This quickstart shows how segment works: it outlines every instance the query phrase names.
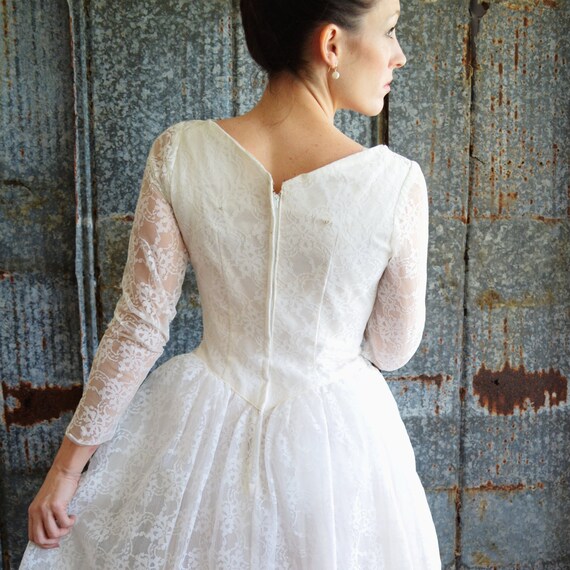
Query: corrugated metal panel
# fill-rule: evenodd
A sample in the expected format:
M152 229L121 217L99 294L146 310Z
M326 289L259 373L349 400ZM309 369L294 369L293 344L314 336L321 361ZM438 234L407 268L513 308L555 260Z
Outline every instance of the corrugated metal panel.
M468 236L465 333L464 488L462 511L462 560L468 567L493 566L504 568L570 568L570 412L566 387L570 370L570 227L568 217L569 118L570 104L568 74L570 7L567 2L493 2L485 10L476 40L472 134L471 222Z
M568 2L525 0L486 3L464 0L405 0L399 34L410 63L397 74L382 123L343 111L336 124L364 144L375 144L383 131L394 150L417 160L424 169L430 190L431 234L427 324L422 344L411 365L391 376L390 382L415 448L419 473L428 490L446 568L569 568L568 522L569 418L567 402L569 293L568 158L568 36ZM8 316L1 325L4 422L2 429L3 541L5 568L16 565L25 537L25 507L52 455L79 392L80 346L86 366L91 358L95 330L103 331L117 300L131 222L146 154L154 137L168 125L183 119L229 116L249 110L263 90L263 78L245 52L236 1L146 0L134 3L70 0L72 42L66 6L33 0L28 7L5 2L2 77L3 132L9 132L2 153L0 304ZM201 315L195 282L190 271L165 357L194 347L201 337ZM73 113L70 59L75 71L77 231L77 268L82 338L79 334L76 290L73 280ZM24 469L30 470L21 492L15 483Z
M461 415L460 395L463 339L466 220L469 179L469 153L471 89L467 52L470 31L469 4L467 0L451 2L411 0L402 3L402 14L398 29L401 45L408 58L407 66L395 74L394 89L390 94L389 119L389 141L393 149L418 161L424 172L428 186L430 209L430 238L426 324L424 338L416 355L409 365L393 374L390 384L398 403L415 449L418 472L425 486L436 524L444 568L454 568L459 548L457 526L460 479Z
M115 2L99 2L92 5L93 114L96 163L95 167L97 226L97 266L100 288L101 327L110 320L119 293L128 237L146 155L154 138L167 126L180 120L232 115L235 90L234 83L234 44L235 14L229 2L140 2L135 5L117 6ZM161 361L173 354L190 350L197 345L201 337L201 315L194 281L191 273L178 307L178 316L173 324L172 339Z
M74 240L75 212L73 182L73 98L68 15L66 2L15 2L6 0L2 4L3 42L0 70L1 141L0 145L0 375L3 416L0 425L0 525L4 568L15 568L27 537L27 508L59 444L63 430L81 394L78 308L74 272Z

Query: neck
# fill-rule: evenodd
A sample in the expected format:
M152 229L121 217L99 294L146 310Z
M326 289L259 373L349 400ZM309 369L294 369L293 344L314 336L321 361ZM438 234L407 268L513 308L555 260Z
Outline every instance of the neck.
M326 122L333 126L336 108L325 78L305 79L287 72L283 72L271 78L260 100L251 112L256 114L267 124L273 124L278 123L285 119L302 121L306 124L322 123Z

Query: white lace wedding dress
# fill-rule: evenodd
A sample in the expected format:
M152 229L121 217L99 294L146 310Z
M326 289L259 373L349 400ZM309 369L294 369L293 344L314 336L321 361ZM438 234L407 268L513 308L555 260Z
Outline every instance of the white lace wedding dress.
M78 516L76 526L54 551L28 545L21 569L132 570L141 569L441 570L438 542L424 490L416 472L414 452L392 395L380 371L402 367L417 350L424 328L428 218L426 183L417 164L377 145L286 181L277 195L271 177L261 164L213 121L189 121L174 125L156 140L148 160L131 237L121 299L97 353L88 386L66 434L78 444L100 444L68 510ZM194 352L174 357L143 380L163 349L189 259L195 269L203 309L204 341Z

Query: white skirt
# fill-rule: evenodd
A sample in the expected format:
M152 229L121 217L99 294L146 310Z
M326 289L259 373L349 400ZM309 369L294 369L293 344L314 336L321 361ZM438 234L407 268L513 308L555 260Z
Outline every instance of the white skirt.
M215 375L193 353L172 358L149 376L137 393L112 440L100 446L82 477L69 511L77 516L76 524L57 549L45 550L29 543L20 568L48 570L150 570L216 569L231 570L441 570L437 535L422 485L416 471L414 452L391 391L380 373L370 365L357 367L359 373L303 393L276 407L263 419L256 484L251 486L251 448L260 412Z

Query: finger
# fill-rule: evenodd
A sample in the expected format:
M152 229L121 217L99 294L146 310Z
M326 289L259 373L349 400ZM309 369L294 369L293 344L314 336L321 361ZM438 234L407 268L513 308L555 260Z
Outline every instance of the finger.
M47 537L43 524L41 519L33 522L32 527L32 534L31 541L40 547L45 548L54 547L59 545L59 539L51 539Z
M40 548L45 549L50 549L59 548L60 546L59 540L56 542L52 542L41 545L40 544Z
M48 539L60 539L62 529L60 529L58 525L52 512L48 511L44 513L44 528Z
M64 529L68 529L72 527L75 522L75 517L72 515L68 515L66 509L62 507L54 507L53 512L56 521L59 528Z

